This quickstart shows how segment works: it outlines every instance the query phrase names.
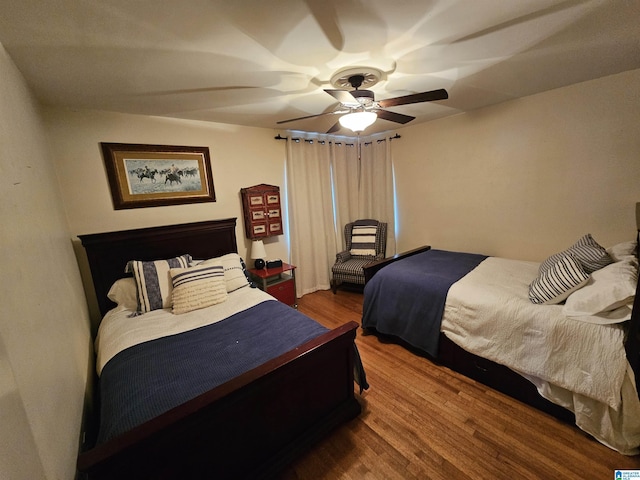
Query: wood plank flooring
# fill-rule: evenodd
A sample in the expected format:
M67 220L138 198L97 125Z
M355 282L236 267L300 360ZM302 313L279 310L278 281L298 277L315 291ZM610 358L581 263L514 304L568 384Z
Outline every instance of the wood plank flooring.
M640 469L640 457L624 456L600 444L574 426L566 424L452 371L413 354L398 345L382 342L373 335L363 336L360 329L356 340L371 388L358 397L364 410L358 418L339 428L286 470L281 477L286 480L321 479L475 479L613 479L615 469ZM362 294L340 291L335 295L329 291L321 291L299 298L299 310L328 327L333 328L351 320L360 323L362 311Z

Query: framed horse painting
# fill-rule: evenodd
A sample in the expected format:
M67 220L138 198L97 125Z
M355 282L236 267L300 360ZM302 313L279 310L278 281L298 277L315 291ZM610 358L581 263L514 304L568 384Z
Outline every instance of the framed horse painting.
M200 147L114 143L101 142L101 146L113 200L114 210L123 209L206 202L215 202L215 193L208 147Z

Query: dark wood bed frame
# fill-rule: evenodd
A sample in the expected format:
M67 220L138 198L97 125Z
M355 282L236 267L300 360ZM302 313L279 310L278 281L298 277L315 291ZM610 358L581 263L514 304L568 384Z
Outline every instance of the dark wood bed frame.
M436 359L423 352L418 351L410 346L404 345L409 349L432 360L436 363L447 367L479 382L566 422L575 423L575 417L573 413L541 397L533 384L507 367L470 353L457 345L441 332L439 341L438 354ZM640 389L640 282L636 292L625 348L629 362L635 374L637 388ZM365 284L383 267L399 260L407 258L430 249L430 246L423 246L370 264L364 267L365 273ZM400 339L393 339L399 343L404 344ZM640 229L637 236L640 240Z
M354 341L358 324L352 322L330 331L111 440L80 453L77 464L81 479L111 479L268 478L274 476L287 464L336 427L358 415L362 409L354 394ZM235 231L236 218L79 236L86 251L101 314L105 314L113 305L105 296L115 280L124 276L124 267L129 259L152 260L189 253L195 258L209 258L237 251Z

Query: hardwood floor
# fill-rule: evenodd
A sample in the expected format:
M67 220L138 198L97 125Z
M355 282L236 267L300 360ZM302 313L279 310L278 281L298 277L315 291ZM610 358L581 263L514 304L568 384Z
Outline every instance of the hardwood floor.
M574 426L566 424L452 371L413 354L398 345L382 342L372 335L363 336L360 329L356 341L371 388L358 397L364 409L359 417L337 430L287 469L281 477L286 480L317 479L516 479L613 479L615 469L640 469L640 457L624 456L600 444ZM350 320L360 323L362 311L362 294L340 291L335 295L329 291L322 291L301 297L298 309L331 329Z

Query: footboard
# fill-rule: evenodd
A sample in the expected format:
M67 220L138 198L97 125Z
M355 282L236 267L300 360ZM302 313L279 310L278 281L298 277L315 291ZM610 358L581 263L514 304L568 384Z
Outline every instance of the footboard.
M358 324L352 322L326 333L210 391L80 455L77 467L91 479L256 478L270 477L311 445L337 426L361 413L354 393L354 340Z

